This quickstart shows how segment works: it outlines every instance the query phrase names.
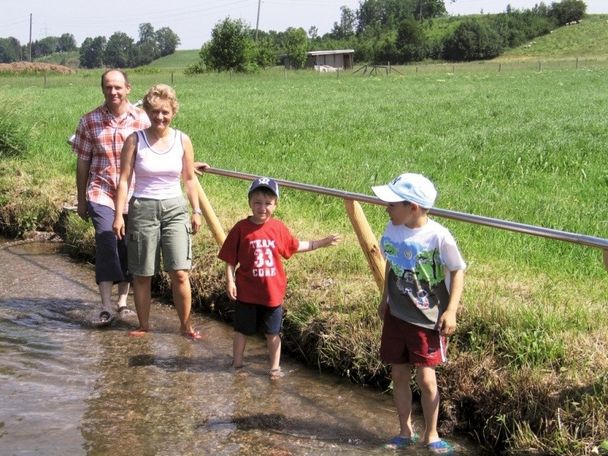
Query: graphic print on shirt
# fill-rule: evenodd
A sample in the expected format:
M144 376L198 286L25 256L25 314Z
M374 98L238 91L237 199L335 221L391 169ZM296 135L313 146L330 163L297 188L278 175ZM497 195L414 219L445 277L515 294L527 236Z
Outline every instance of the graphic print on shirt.
M252 270L253 277L273 277L277 275L277 270L274 261L273 249L276 249L275 241L267 239L250 240L250 247L254 252L254 264Z
M396 285L400 292L408 297L419 309L427 309L435 304L430 297L434 296L433 289L444 280L444 272L440 261L439 250L424 250L420 244L409 242L402 242L396 243L383 236L381 241L384 254L397 278Z

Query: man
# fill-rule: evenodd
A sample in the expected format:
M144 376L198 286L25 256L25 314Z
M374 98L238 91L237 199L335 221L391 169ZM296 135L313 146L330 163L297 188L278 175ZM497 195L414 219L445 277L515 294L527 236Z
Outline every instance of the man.
M102 73L101 86L105 101L103 105L88 113L81 118L71 145L78 158L76 177L78 200L78 215L85 220L91 218L95 231L96 256L95 261L95 274L101 297L101 309L99 315L93 320L93 324L100 326L111 324L115 311L121 318L132 312L127 308L127 299L129 288L129 280L127 276L126 237L118 241L112 230L115 210L121 210L126 214L127 208L114 208L114 198L120 174L120 159L122 147L125 140L132 132L149 127L150 123L144 111L130 104L128 98L131 88L127 75L122 71L113 69ZM118 284L118 297L116 302L112 302L112 291L114 282Z

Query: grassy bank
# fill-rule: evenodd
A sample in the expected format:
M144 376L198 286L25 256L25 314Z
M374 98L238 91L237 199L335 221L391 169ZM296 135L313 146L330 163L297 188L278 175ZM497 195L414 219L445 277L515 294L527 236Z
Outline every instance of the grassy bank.
M608 91L608 69L571 68L557 71L517 71L423 72L374 78L357 75L324 75L276 71L253 76L207 75L187 78L176 74L173 83L183 104L175 124L192 136L197 159L225 168L368 194L372 185L384 183L405 170L429 175L439 189L438 207L603 237L608 237L608 172L604 164L608 132L604 94ZM442 423L477 437L487 447L514 453L533 450L550 454L586 454L608 435L607 338L603 322L608 285L599 250L440 219L452 230L469 264L459 329L450 346L451 361L442 370ZM285 189L276 214L303 238L340 231L346 239L339 247L297 256L286 263L289 279L285 336L285 347L311 364L334 370L357 381L387 386L386 371L376 358L380 326L374 313L379 296L340 200ZM61 205L74 203L74 158L66 143L81 114L101 102L98 72L58 77L11 77L0 77L0 103L28 141L22 154L0 156L0 201L3 222L17 228L13 233L55 224ZM198 237L195 279L196 300L201 307L229 317L221 282L222 265L214 258L217 248L207 232ZM246 212L246 182L206 174L201 181L226 230ZM170 70L131 73L135 100L154 82L172 82ZM91 252L90 229L71 216L67 230L68 241L82 251ZM363 207L375 233L379 236L387 219L382 207L367 205Z

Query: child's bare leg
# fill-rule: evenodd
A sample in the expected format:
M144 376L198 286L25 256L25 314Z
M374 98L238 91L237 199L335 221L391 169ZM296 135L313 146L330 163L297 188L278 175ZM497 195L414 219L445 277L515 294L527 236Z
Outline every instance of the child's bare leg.
M279 334L270 335L272 334L266 334L267 347L269 354L270 371L279 369L280 363L281 341Z
M235 331L233 341L233 361L232 366L235 368L239 368L243 366L243 360L244 352L246 344L247 336L239 332Z
M414 433L411 420L412 410L412 392L410 387L410 383L412 368L411 364L391 364L391 372L393 383L393 398L397 410L400 426L400 436L405 437L411 437Z
M417 383L421 391L421 402L425 424L425 431L423 436L422 443L427 444L433 442L438 441L439 437L437 429L439 410L439 394L437 386L435 367L421 367L417 369L416 377Z

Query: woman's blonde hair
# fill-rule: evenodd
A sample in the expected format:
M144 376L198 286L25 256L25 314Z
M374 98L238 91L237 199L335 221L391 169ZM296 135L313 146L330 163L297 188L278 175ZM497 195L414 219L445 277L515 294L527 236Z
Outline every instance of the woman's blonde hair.
M150 88L144 97L143 102L143 107L146 112L148 112L152 109L152 105L158 100L163 101L169 101L174 114L178 113L179 107L179 103L178 103L175 91L171 86L164 84L157 84Z

